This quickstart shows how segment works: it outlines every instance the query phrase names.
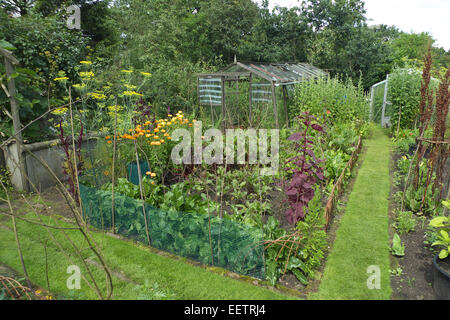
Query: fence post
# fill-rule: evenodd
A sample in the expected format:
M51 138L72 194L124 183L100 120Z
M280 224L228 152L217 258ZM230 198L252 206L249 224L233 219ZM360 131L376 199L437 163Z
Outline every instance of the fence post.
M13 77L14 71L14 65L19 64L19 61L12 55L10 51L0 48L0 52L4 57L6 74L8 78L8 90L11 108L11 116L13 123L13 131L12 135L15 137L16 145L17 158L18 162L18 167L20 174L20 185L16 185L17 188L24 190L28 190L28 185L25 176L26 175L25 164L23 156L23 139L21 131L21 126L19 112L19 106L15 97L16 95L16 91L15 82Z
M387 99L388 84L389 80L389 73L386 78L384 93L383 102L382 111L381 122L381 126L384 127L385 121L385 111Z

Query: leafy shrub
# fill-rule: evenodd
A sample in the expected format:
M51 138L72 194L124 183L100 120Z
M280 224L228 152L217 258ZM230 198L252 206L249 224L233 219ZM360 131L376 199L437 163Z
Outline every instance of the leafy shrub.
M17 99L21 107L20 116L23 123L33 120L47 110L51 106L63 105L66 94L64 89L52 80L58 77L67 76L78 80L78 64L87 51L86 47L88 39L82 35L80 31L68 29L64 20L56 17L43 17L32 15L27 16L11 18L1 16L0 21L0 42L3 38L14 47L13 53L20 63L16 70L18 76L15 78L17 90ZM33 141L42 141L44 135L51 136L46 123L36 122L24 131L24 138ZM0 106L9 109L9 103L4 92L0 89ZM0 66L0 76L3 72Z
M413 213L410 211L398 211L396 215L396 216L394 224L395 229L399 232L400 235L405 234L409 232L414 231L416 225L416 221L413 216Z
M324 176L327 180L332 183L337 180L347 164L350 158L350 156L346 154L341 150L337 151L331 149L327 149L324 154L326 159L325 164Z
M393 71L389 78L387 100L393 104L387 110L386 115L391 117L392 130L396 130L398 125L399 115L401 111L400 124L400 128L407 128L412 129L419 114L421 79L421 71L412 68L407 67L403 68L398 68ZM432 81L429 85L432 87L437 85L437 83Z
M323 77L316 80L304 81L297 84L295 88L295 105L290 111L290 118L299 115L303 111L308 111L317 116L328 114L329 127L337 123L348 122L352 122L357 119L362 120L368 120L369 105L368 100L360 84L356 88L351 80L342 81L338 78Z
M405 129L400 129L398 135L392 139L397 150L402 153L409 153L412 146L416 145L416 139L419 133L418 134L418 129L411 129L403 128Z

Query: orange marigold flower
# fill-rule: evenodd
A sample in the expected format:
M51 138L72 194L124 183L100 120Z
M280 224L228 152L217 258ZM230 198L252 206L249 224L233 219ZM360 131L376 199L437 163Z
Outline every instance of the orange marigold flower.
M149 170L148 172L147 170L146 175L151 175L152 174Z
M107 140L112 138L110 136L106 136L105 139L107 139Z
M151 177L155 177L156 175L156 173L151 173Z
M107 143L110 144L113 142L110 140L108 140Z

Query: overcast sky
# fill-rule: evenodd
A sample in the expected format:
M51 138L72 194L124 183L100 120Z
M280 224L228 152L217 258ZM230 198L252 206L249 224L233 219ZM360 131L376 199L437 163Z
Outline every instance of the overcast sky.
M379 24L394 25L401 30L407 32L416 32L414 33L429 32L436 41L435 45L446 48L445 49L450 51L450 0L365 0L366 15L368 25ZM287 7L299 6L302 0L269 0L269 5L272 9L276 5ZM255 1L261 4L260 0Z

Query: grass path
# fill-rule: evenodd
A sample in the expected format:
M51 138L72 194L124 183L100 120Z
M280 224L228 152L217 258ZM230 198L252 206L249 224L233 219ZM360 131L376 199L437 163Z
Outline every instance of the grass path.
M322 280L318 291L310 295L308 299L374 299L390 299L391 295L390 278L390 273L388 221L388 200L390 188L389 163L390 153L390 141L381 128L374 128L371 136L366 143L367 150L348 201L345 212L341 220L336 234L336 238L326 264ZM369 289L367 283L373 273L368 273L368 266L378 266L380 273L380 289Z
M170 299L203 300L217 299L244 300L253 300L296 299L295 297L254 285L250 283L230 278L188 263L182 259L176 260L170 257L151 252L147 247L105 235L100 232L92 232L92 236L102 249L103 253L108 265L113 272L114 299ZM80 290L69 290L66 285L68 277L67 266L74 264L79 266L83 275L88 276L81 260L76 256L67 240L58 232L52 232L61 246L71 255L72 262L69 262L48 235L45 228L18 220L17 226L26 267L32 282L45 289L46 285L45 259L43 243L47 242L48 261L50 289L51 293L72 299L97 299L96 294L82 281ZM0 261L21 273L21 268L13 233L10 229L10 221L4 221L0 225ZM87 245L78 231L68 230L66 232L79 248L86 248ZM105 275L96 266L90 268L101 289L105 289ZM83 260L97 261L90 250L83 250ZM32 219L34 214L29 214L27 218ZM60 222L66 227L71 225Z

